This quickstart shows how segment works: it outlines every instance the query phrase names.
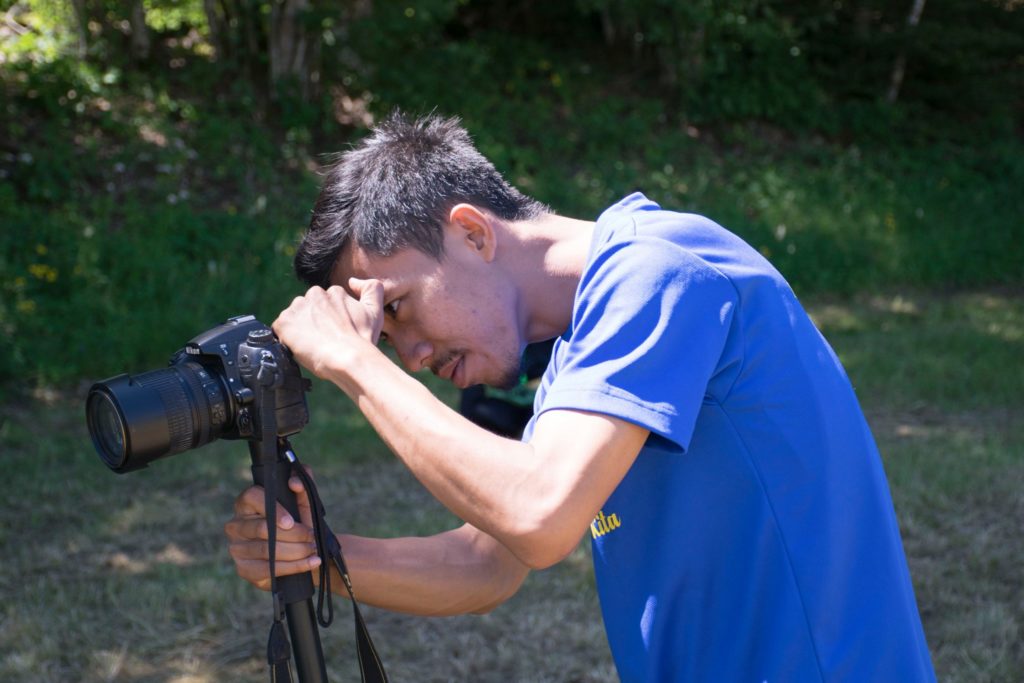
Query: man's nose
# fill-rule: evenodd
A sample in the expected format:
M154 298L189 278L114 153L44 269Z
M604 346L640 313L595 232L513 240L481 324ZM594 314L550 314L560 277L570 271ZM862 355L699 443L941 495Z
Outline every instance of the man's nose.
M432 344L421 339L411 338L407 335L391 335L390 338L404 366L411 372L418 371L429 366L431 356L433 352Z

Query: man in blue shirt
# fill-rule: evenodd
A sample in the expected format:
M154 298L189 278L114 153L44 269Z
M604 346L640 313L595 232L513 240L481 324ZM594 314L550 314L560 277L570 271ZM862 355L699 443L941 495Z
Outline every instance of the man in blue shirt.
M415 122L395 115L340 160L328 175L295 263L298 274L312 287L274 322L274 329L303 365L348 393L398 457L466 525L429 538L379 539L340 536L360 598L372 604L416 614L485 612L511 596L531 569L556 564L590 531L604 621L617 670L624 681L928 681L934 678L881 461L843 368L778 272L743 241L706 218L663 210L640 194L629 195L592 223L561 217L514 190L475 149L456 121L432 117ZM458 385L513 383L525 344L551 338L556 341L522 442L492 435L456 414L388 360L375 345L386 339L411 371L427 368ZM268 587L262 491L244 491L226 528L239 574L260 587ZM294 520L278 509L278 574L311 570L308 519Z

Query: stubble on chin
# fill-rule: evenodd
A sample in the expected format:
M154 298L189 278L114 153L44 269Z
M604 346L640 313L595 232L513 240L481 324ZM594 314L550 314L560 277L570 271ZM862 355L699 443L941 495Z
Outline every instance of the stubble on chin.
M507 358L500 369L500 373L497 377L496 381L487 383L496 388L503 390L511 390L519 384L521 372L521 360L518 356L514 358Z

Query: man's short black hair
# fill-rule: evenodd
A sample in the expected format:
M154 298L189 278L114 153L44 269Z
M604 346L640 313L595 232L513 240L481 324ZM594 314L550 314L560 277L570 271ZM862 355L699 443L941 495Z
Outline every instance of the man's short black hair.
M461 202L471 204L506 220L530 220L550 211L547 207L514 189L477 149L458 119L431 115L413 119L395 111L352 149L341 154L328 170L307 231L295 254L294 265L298 277L309 285L329 286L333 268L342 250L350 241L373 255L387 256L409 245L439 260L443 257L443 230L450 209Z

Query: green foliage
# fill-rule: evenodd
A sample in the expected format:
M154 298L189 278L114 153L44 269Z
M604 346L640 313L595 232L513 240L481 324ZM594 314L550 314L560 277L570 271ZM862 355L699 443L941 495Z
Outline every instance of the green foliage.
M0 328L14 346L0 363L0 377L30 375L44 383L158 364L180 343L223 317L249 311L270 320L295 291L288 261L316 193L315 155L338 151L371 120L395 108L460 115L485 154L519 187L566 214L590 219L626 193L639 190L668 207L705 213L743 236L772 260L801 293L883 288L895 285L962 287L1021 282L1024 254L1018 249L1024 214L1024 150L1019 136L1020 98L1021 10L965 0L928 8L913 37L902 29L907 8L872 2L809 7L768 0L689 3L584 1L543 5L442 0L374 4L369 15L316 2L301 20L324 46L316 61L319 96L310 98L297 80L266 83L267 2L250 3L225 26L218 45L199 0L149 0L145 19L156 40L152 59L137 62L127 52L125 3L91 0L88 57L79 59L75 18L63 2L27 0L7 6L21 29L0 39L0 224ZM905 47L909 61L903 94L895 106L882 102L894 56Z
M316 191L312 180L299 169L293 145L246 116L244 87L226 104L207 103L200 118L195 102L177 98L166 83L128 83L135 92L128 96L116 72L101 73L80 62L61 60L27 70L10 69L6 76L23 90L8 106L12 123L8 135L21 141L21 152L6 154L0 170L9 180L0 186L0 221L6 226L0 238L0 325L6 338L17 340L0 365L0 376L28 375L47 382L158 364L186 340L226 316L252 311L270 322L293 293L290 269L292 250Z
M51 62L61 54L68 52L75 38L75 17L70 3L59 0L24 0L15 7L6 7L14 3L0 1L0 9L16 17L22 29L18 31L0 32L0 64L7 62L30 61L40 63ZM22 10L15 14L14 9Z
M158 31L178 31L184 29L193 28L204 34L208 31L207 19L203 7L203 0L144 0L147 25Z
M782 3L763 0L679 3L662 0L635 0L631 2L613 2L609 0L590 0L579 5L600 15L605 29L605 39L611 46L628 47L641 62L646 58L657 66L661 83L681 106L684 117L692 121L762 119L791 124L805 124L824 97L808 66L800 28L791 17L777 10Z

